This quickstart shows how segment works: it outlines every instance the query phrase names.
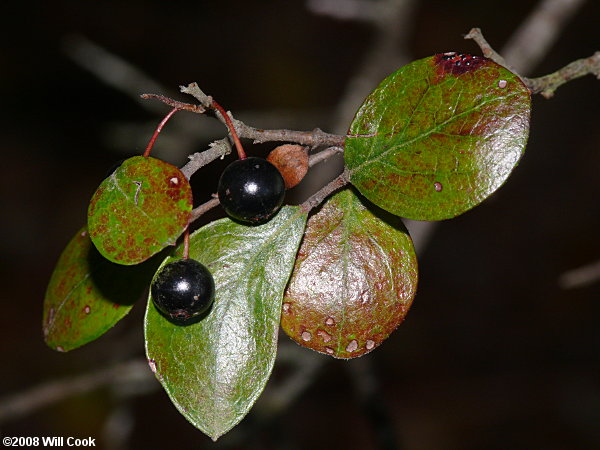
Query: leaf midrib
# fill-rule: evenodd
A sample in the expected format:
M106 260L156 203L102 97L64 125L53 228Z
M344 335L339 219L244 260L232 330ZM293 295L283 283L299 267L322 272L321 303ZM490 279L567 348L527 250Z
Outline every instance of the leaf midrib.
M343 307L341 309L342 315L338 329L337 338L337 354L341 354L342 352L346 352L346 347L342 345L343 334L346 322L346 316L348 293L348 274L349 256L351 252L351 247L349 244L349 237L351 233L352 223L352 218L356 215L353 195L349 194L345 194L348 198L345 203L347 204L340 225L343 226L342 243L342 287L343 295L341 299L340 298Z
M303 213L300 209L292 213L287 220L278 226L277 230L269 235L257 249L248 260L248 263L244 265L246 267L251 266L258 258L265 248L287 231L291 226ZM210 385L212 392L212 411L218 413L217 408L218 401L216 399L216 393L222 391L216 387L219 387L217 370L211 371L212 377ZM243 280L244 292L249 284L249 273L244 271L228 283L236 286L240 286ZM255 399L260 395L260 390L251 397L245 399L245 405L252 405ZM217 352L212 353L215 363L212 367L217 367L216 362L220 353L225 349L219 348ZM218 335L222 335L222 331L225 321L222 321L217 328ZM223 311L222 317L226 316L230 306L231 302L227 302L226 306ZM219 414L211 414L213 429L216 429L214 420ZM273 354L269 365L272 368L275 357ZM219 431L219 435L214 437L218 437L225 433L227 429ZM229 292L239 291L239 287L235 289L228 289ZM247 406L244 406L243 411L247 411ZM234 426L236 422L227 425Z
M391 153L394 153L405 147L409 146L425 138L434 133L439 131L449 124L458 119L478 111L486 105L499 101L503 101L515 96L519 95L519 92L514 92L502 97L495 97L490 100L481 103L471 108L453 116L435 127L409 140L394 145L373 158L365 161L351 169L348 169L350 176L364 168L364 167L377 162ZM350 137L347 139L368 139L366 138L354 138Z

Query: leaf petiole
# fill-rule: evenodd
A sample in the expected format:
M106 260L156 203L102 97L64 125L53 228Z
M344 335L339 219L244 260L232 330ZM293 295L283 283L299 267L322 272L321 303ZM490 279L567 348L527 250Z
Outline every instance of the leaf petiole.
M153 134L143 154L144 157L148 157L152 149L159 134L166 123L180 108L174 107L162 120L157 127Z

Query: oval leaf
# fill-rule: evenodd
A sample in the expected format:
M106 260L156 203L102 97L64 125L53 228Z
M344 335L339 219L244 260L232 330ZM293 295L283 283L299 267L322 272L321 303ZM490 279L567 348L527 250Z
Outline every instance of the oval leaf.
M91 239L101 254L111 261L126 265L137 264L149 258L169 245L174 245L178 236L183 232L188 223L192 207L192 192L188 181L178 168L161 160L149 157L136 156L128 159L101 183L91 199L88 211L88 226Z
M156 266L155 260L133 267L126 267L110 262L100 255L93 245L87 232L87 227L83 227L72 239L62 253L52 275L45 295L43 319L43 330L46 343L52 348L59 351L69 351L93 340L100 336L114 325L129 312L133 304L142 294L148 285Z
M379 206L397 215L417 220L439 220L454 217L479 204L502 185L518 162L524 150L529 130L530 102L529 91L517 76L501 66L486 58L452 53L446 53L416 61L398 70L383 81L367 98L358 111L349 129L344 155L351 181L362 194Z
M150 366L177 408L191 423L215 440L237 424L247 413L263 389L270 375L275 359L283 293L291 272L306 220L306 215L297 207L283 207L271 222L258 226L245 226L228 219L218 220L196 231L190 238L190 257L199 261L208 267L215 279L216 293L214 304L207 315L195 323L183 326L172 323L158 312L150 297L145 320L146 351ZM181 247L176 253L181 256Z
M287 334L300 345L337 358L353 358L369 352L379 345L404 320L415 294L418 274L416 258L411 238L399 219L371 206L367 207L351 189L346 189L331 197L317 214L310 218L291 279L285 295L281 323Z

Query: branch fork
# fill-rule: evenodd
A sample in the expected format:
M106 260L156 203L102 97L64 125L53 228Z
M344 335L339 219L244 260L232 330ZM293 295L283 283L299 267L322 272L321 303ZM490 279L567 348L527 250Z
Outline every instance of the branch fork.
M480 48L484 56L503 66L512 72L518 75L533 94L539 94L548 99L552 97L557 88L569 81L590 74L594 75L600 80L600 51L595 52L592 56L574 61L553 73L548 75L536 78L528 78L521 75L513 68L511 67L501 55L494 50L484 37L479 28L472 28L469 33L465 35L465 39L472 39Z

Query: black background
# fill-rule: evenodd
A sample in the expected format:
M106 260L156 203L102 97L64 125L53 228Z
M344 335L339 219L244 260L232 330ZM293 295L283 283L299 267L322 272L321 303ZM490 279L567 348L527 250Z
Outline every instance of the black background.
M532 128L526 155L505 186L481 206L463 216L440 224L420 258L420 282L417 297L405 323L368 359L369 374L375 375L377 408L365 408L355 387L361 362L333 360L324 365L306 391L283 413L262 427L254 411L241 424L233 442L227 434L216 445L179 415L155 380L140 382L140 395L125 395L118 387L104 388L66 399L0 425L2 436L94 436L99 448L110 448L104 431L108 419L132 424L124 448L335 448L362 449L381 448L386 442L404 449L589 449L600 447L599 320L599 283L566 291L557 283L563 272L598 260L600 253L600 84L591 75L560 88L553 99L533 98ZM0 266L2 310L0 317L0 397L7 397L49 380L84 373L135 356L143 359L142 304L101 340L64 355L45 347L41 329L43 295L54 264L66 242L84 222L88 200L107 169L124 155L140 153L162 113L144 108L131 96L110 87L71 59L65 49L81 35L130 63L171 92L193 80L241 118L245 112L257 127L265 126L259 113L273 113L279 127L333 131L335 106L374 38L370 25L311 15L300 1L224 2L22 2L18 8L4 6L3 43L0 49L1 134L0 195ZM526 0L441 2L423 0L416 11L408 44L413 59L451 50L479 53L476 45L461 38L475 25L499 49L537 2ZM543 75L599 49L600 3L589 0L567 26L533 75ZM186 154L206 148L213 135L176 140L176 130L208 120L180 112L165 129L156 149L162 158L181 165ZM195 189L207 198L220 168L215 163L214 180L208 174ZM289 375L284 364L275 368L273 384ZM123 417L111 413L121 404ZM305 196L300 186L292 198Z

